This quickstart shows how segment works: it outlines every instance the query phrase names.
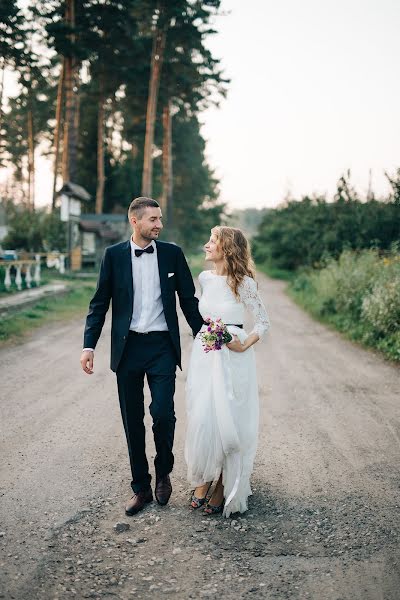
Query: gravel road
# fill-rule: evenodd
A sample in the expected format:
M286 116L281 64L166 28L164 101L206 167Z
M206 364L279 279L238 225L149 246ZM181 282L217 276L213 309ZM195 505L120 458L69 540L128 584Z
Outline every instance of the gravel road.
M260 436L249 512L224 520L188 510L190 489L186 482L183 449L185 421L184 398L185 371L178 373L176 400L177 418L173 495L167 508L152 504L132 519L124 515L124 503L131 496L129 464L117 398L115 376L109 369L109 324L105 330L95 355L95 374L89 378L81 372L79 362L83 321L41 329L25 344L0 351L1 421L0 597L38 600L79 598L119 599L169 597L179 599L208 597L237 598L352 600L400 600L400 436L399 369L372 352L364 351L308 317L284 294L284 284L260 276L260 288L273 323L269 335L256 346L259 375L261 410ZM184 369L187 365L191 339L187 326L182 323ZM148 454L154 457L154 445L148 435Z

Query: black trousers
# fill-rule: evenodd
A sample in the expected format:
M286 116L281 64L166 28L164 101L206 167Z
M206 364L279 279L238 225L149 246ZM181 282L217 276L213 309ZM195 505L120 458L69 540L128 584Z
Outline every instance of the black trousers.
M116 372L121 413L127 441L132 475L131 485L134 492L147 489L151 481L145 447L144 404L144 378L146 374L151 394L150 414L153 420L153 432L156 450L155 465L156 477L163 477L171 472L174 464L173 447L175 424L174 399L176 370L176 358L169 332L152 332L148 334L138 334L130 333L118 368Z

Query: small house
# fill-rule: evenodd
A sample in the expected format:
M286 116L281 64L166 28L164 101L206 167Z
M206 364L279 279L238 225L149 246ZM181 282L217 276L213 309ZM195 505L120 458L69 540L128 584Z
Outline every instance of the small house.
M131 232L127 214L82 214L79 223L79 228L81 233L82 267L85 268L91 267L97 269L100 264L105 248L110 245L123 241L129 238Z
M61 221L65 222L67 227L67 242L68 268L74 271L79 271L82 267L82 256L80 240L79 222L82 211L82 206L88 203L91 198L90 194L80 185L70 182L65 182L61 189L57 193L57 197L60 201L60 215Z

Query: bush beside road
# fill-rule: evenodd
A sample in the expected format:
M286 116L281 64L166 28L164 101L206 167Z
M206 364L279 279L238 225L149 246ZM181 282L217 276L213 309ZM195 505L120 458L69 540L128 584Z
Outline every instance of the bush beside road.
M330 259L318 268L300 270L296 272L273 268L264 264L258 268L270 276L288 281L287 292L297 303L319 321L332 326L352 340L380 351L388 358L395 361L400 361L400 256L396 250L382 254L377 249L358 251L343 251L338 260Z

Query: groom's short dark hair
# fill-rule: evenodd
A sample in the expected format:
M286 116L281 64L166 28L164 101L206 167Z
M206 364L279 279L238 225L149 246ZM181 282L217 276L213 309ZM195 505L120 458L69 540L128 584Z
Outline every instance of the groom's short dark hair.
M142 216L145 208L150 207L156 207L160 208L159 203L155 200L151 198L147 197L136 197L131 203L128 210L128 219L134 214L140 219Z

